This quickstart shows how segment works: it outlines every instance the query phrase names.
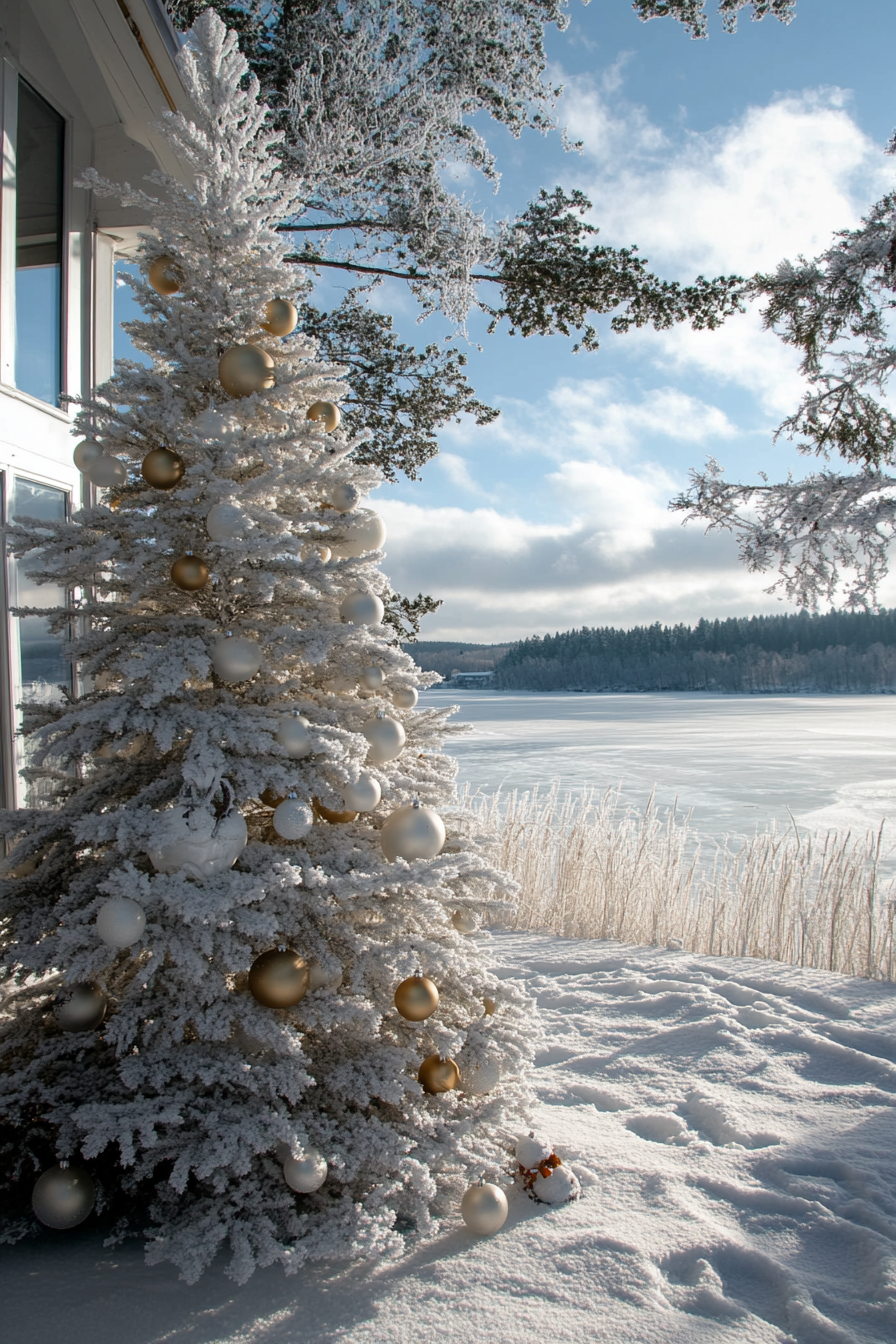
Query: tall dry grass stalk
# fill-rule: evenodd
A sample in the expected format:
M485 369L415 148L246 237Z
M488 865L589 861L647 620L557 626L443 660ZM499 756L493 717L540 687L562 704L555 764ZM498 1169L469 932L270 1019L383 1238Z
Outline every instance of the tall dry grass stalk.
M894 980L895 883L881 880L882 828L859 839L833 832L820 836L772 830L741 843L701 846L684 817L673 809L660 816L652 795L644 812L624 808L617 790L563 797L556 783L547 794L476 795L470 801L484 823L496 832L500 863L521 885L516 913L499 918L501 927L548 930L568 938L613 939L631 944L674 945L698 953L763 958L877 979Z

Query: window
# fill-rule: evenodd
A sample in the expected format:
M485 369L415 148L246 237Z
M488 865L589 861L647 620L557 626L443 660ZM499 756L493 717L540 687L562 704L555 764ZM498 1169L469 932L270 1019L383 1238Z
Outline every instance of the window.
M64 697L60 686L72 689L72 664L62 655L66 635L50 632L48 618L36 615L12 618L13 682L13 703L17 705L23 701L58 701ZM10 519L27 517L56 522L67 517L68 497L67 491L16 477L13 484L9 510ZM38 585L24 573L36 558L33 550L27 557L10 559L10 606L15 607L53 608L65 605L67 595L64 586L50 584ZM17 766L19 770L28 765L30 755L28 739L17 737ZM26 805L38 805L40 801L40 786L27 789Z
M15 386L42 401L58 406L62 389L62 253L63 225L64 119L25 82L19 81L16 144L16 195Z

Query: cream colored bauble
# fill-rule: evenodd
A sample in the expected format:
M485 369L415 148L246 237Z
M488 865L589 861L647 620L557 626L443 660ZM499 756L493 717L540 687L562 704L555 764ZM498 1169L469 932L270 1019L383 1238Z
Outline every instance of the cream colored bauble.
M499 1063L494 1060L487 1060L475 1065L466 1065L462 1054L458 1061L461 1071L460 1090L472 1096L481 1096L491 1093L499 1084L501 1080L501 1072Z
M256 345L246 344L232 347L219 360L218 377L225 391L233 397L244 397L271 389L274 385L274 362L266 352Z
M167 255L161 255L151 263L148 273L148 283L159 295L167 297L179 292L184 280L182 269L173 257Z
M367 690L374 691L381 689L385 682L385 675L380 667L374 666L370 666L362 669L360 676L361 683Z
M136 902L126 897L115 897L106 901L99 909L96 919L96 931L101 940L111 947L122 949L131 945L143 936L146 924L146 917L142 907Z
M96 1197L95 1185L89 1172L83 1167L70 1165L66 1162L45 1170L34 1185L32 1196L32 1205L35 1215L45 1226L59 1230L67 1230L79 1225L86 1219L94 1208Z
M370 744L367 755L367 762L373 765L381 765L398 757L405 744L406 738L403 726L396 720L386 716L380 712L362 726L361 731Z
M206 527L210 538L216 542L240 539L244 536L249 526L246 516L238 506L230 502L222 502L212 507L206 518Z
M359 510L355 515L340 522L334 530L342 535L342 540L334 540L332 544L332 555L337 559L358 558L368 553L381 550L386 540L386 529L381 517L372 510Z
M100 443L94 439L88 438L80 441L75 447L73 454L73 462L80 472L85 473L90 462L102 456L104 451Z
M221 680L230 683L235 683L247 680L255 675L261 666L262 658L262 650L256 642L245 637L229 636L217 641L210 650L211 661L215 672Z
M478 1235L492 1235L504 1225L508 1215L508 1203L506 1195L500 1187L483 1180L468 1188L461 1201L461 1215L469 1230Z
M283 1162L283 1172L287 1185L296 1193L312 1193L324 1184L328 1171L327 1163L319 1151L310 1146L306 1146L302 1156L298 1158L290 1156Z
M353 484L346 482L340 482L332 488L328 497L328 501L339 513L346 513L354 509L361 498L360 493Z
M346 824L355 820L358 812L351 810L341 810L328 808L318 797L312 796L312 805L315 817L330 824Z
M249 841L246 820L236 807L219 819L205 809L191 809L181 806L159 814L157 843L147 849L147 855L156 871L171 873L180 871L200 880L229 871Z
M326 432L333 432L338 426L341 419L341 413L337 405L329 401L321 400L313 403L306 412L306 418L311 421L322 422Z
M381 800L381 786L374 776L368 772L361 772L357 781L342 786L342 796L345 807L359 813L368 812L374 810Z
M469 909L459 909L452 916L451 922L456 931L464 935L469 935L477 931L479 927L479 923L477 917Z
M107 488L124 485L127 480L127 469L124 463L119 458L103 453L99 456L92 458L88 463L83 473L91 483L100 488Z
M339 615L344 622L359 625L378 625L382 622L384 614L384 605L377 595L367 592L357 591L348 594L339 607Z
M314 819L311 808L292 793L275 809L272 818L273 829L285 840L296 841L305 838L311 830Z
M388 861L392 862L399 858L409 861L435 858L445 844L446 832L442 818L434 811L416 801L410 805L399 809L389 816L380 833L380 841L383 852Z
M298 313L296 307L289 301L278 297L266 303L266 320L260 324L261 328L276 337L285 337L294 331L298 322Z
M308 730L310 726L309 721L302 716L298 715L290 718L284 719L279 728L275 739L279 745L283 747L290 759L300 759L312 754L312 743Z
M418 691L413 687L408 686L404 687L397 687L392 693L392 699L397 709L410 710L414 708L418 701Z

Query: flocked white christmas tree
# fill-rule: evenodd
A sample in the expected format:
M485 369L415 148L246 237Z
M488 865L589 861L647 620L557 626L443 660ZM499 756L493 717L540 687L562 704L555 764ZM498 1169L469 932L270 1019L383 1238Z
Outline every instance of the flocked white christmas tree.
M448 711L413 708L423 676L382 625L381 522L363 503L379 475L352 463L352 442L337 425L343 370L320 363L300 332L279 336L292 322L278 221L289 214L294 197L277 172L276 139L232 34L207 11L179 59L196 118L168 117L167 134L196 179L189 191L162 174L134 290L146 316L128 330L153 367L124 363L79 416L78 464L106 494L69 524L20 524L10 538L37 576L71 590L71 607L56 614L85 688L75 701L29 712L33 772L55 805L6 814L3 830L12 843L3 884L5 970L19 983L3 1033L6 1174L51 1226L79 1222L92 1202L121 1228L145 1228L150 1262L172 1260L193 1280L228 1242L231 1274L243 1281L258 1264L394 1252L457 1203L470 1179L499 1172L528 1101L526 1074L536 1028L522 993L489 971L485 939L468 932L506 883L485 856L474 818L456 804L453 761L439 751ZM127 187L126 203L150 199Z

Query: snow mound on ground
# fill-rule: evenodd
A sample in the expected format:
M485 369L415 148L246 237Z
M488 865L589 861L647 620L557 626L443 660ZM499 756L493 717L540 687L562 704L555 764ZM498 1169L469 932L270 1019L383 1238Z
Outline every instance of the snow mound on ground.
M501 934L492 941L501 977L521 977L539 1002L548 1032L537 1070L540 1105L533 1122L582 1182L583 1198L558 1208L538 1205L508 1186L511 1215L496 1237L476 1238L457 1219L396 1265L315 1267L289 1279L278 1270L260 1272L241 1290L216 1271L186 1288L171 1267L146 1269L135 1246L106 1251L90 1228L5 1248L5 1315L31 1344L294 1344L400 1344L484 1340L499 1344L545 1339L562 1344L841 1344L892 1344L896 1324L896 987L743 959L710 959L675 950L637 949L534 935Z

